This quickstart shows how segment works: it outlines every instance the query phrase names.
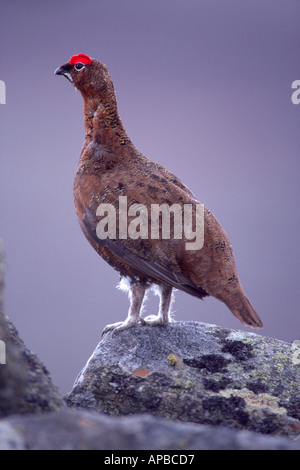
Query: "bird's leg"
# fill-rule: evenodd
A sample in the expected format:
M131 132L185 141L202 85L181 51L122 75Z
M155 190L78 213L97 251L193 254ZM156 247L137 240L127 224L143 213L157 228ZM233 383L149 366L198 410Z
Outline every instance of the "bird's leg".
M171 320L170 311L171 307L172 295L172 287L165 285L159 285L160 302L159 307L159 311L158 315L150 315L144 318L143 321L146 325L154 326L157 325L167 325Z
M117 322L106 326L101 334L103 335L109 331L112 330L118 331L126 329L135 326L139 323L140 318L139 317L142 304L145 293L146 287L140 284L132 283L129 290L130 306L127 318L122 322Z

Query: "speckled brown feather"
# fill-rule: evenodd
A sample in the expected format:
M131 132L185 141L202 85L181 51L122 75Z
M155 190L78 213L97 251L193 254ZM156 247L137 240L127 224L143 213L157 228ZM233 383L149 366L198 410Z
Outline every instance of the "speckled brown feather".
M144 287L156 283L166 289L164 295L170 302L171 288L175 287L200 298L210 295L224 302L236 317L243 323L256 327L262 326L262 322L244 293L238 277L231 245L225 232L212 213L205 207L204 212L204 245L200 250L190 251L185 249L185 238L178 240L145 239L99 240L96 234L96 226L98 222L96 211L100 203L109 203L117 207L119 196L127 196L128 206L134 203L140 203L149 208L152 203L171 205L175 203L196 205L198 201L188 188L174 175L162 166L142 156L134 146L126 133L119 116L114 88L106 66L93 59L91 64L78 71L69 62L58 69L55 73L67 76L82 94L84 102L85 139L74 183L74 198L77 215L83 232L98 254L123 276L131 279L131 286L136 286L134 297L142 296ZM124 326L124 322L112 325L107 329L113 329L118 324L120 330L137 322Z

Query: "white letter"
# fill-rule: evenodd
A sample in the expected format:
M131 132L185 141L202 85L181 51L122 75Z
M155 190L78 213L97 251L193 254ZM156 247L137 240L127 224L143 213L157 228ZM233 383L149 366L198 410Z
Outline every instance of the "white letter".
M294 340L292 344L292 349L291 347L292 353L292 363L298 365L300 364L300 340Z
M98 207L96 211L96 216L104 216L105 213L107 213L106 217L99 221L96 227L96 233L99 239L103 240L107 238L112 239L116 239L116 211L113 205L108 203L101 203ZM105 229L107 225L107 231Z
M139 238L144 239L148 239L148 214L147 207L142 204L138 204L136 203L129 207L128 214L130 216L134 216L138 215L135 219L130 222L128 228L128 234L131 239L137 239ZM139 225L139 231L136 230Z
M187 204L184 205L184 231L185 237L189 240L196 238L195 242L188 243L187 241L185 244L186 250L199 250L203 247L204 241L204 205L199 203L195 204L197 205ZM192 218L193 214L193 206L196 211L196 229L194 233L193 229L193 222Z
M171 239L171 218L170 214L173 213L174 219L174 239L182 239L182 209L180 203L175 203L171 206L169 206L165 203L163 204L151 204L151 239L159 239L160 213L162 214L162 230L161 239Z
M127 196L119 196L119 239L127 239Z
M292 88L294 89L298 89L294 92L293 92L291 97L292 103L296 105L300 103L300 80L295 80L292 84Z
M6 364L6 350L5 343L4 341L0 340L0 364Z
M6 86L4 81L0 80L0 103L2 104L6 104Z

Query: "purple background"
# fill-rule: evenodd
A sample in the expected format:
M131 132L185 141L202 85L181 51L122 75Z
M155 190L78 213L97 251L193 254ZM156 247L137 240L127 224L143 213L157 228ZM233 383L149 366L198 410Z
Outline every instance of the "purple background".
M115 85L121 118L129 136L142 153L173 171L215 214L227 232L233 246L240 278L246 292L266 325L257 333L290 341L299 338L299 179L300 107L291 103L292 82L300 78L300 4L298 0L163 0L7 1L0 0L0 79L6 81L7 105L0 105L1 133L0 193L1 228L7 263L5 298L6 310L28 346L40 356L63 392L70 390L74 380L100 339L101 331L106 324L124 319L128 309L128 298L115 288L119 277L92 249L81 232L74 210L72 190L73 180L84 136L81 96L65 78L53 76L55 68L66 62L74 54L83 52L107 64ZM212 298L203 302L178 291L175 304L176 320L196 320L249 331L235 319L225 305ZM156 313L158 299L149 295L147 314Z

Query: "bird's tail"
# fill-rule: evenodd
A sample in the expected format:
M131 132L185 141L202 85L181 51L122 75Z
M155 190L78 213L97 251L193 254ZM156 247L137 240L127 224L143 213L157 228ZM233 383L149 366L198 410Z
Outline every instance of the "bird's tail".
M252 327L263 327L263 323L259 316L251 304L249 300L243 291L230 295L230 299L226 299L225 302L234 315L244 324L248 325Z

